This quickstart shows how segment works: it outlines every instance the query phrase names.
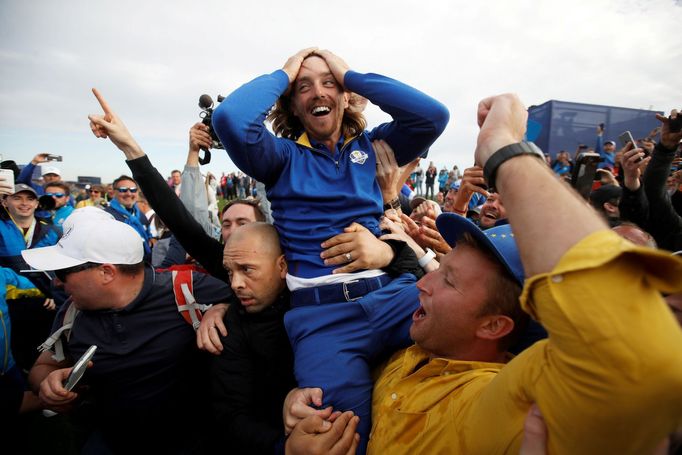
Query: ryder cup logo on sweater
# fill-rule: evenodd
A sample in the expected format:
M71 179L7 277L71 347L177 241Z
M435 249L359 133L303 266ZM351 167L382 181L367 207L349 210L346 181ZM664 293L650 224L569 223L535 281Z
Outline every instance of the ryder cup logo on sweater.
M368 154L363 151L359 150L355 150L350 153L350 159L352 163L360 164L364 164L368 157Z

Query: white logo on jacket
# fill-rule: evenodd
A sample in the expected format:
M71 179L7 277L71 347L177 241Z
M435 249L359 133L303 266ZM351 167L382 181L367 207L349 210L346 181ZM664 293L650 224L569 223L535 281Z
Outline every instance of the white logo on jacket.
M350 153L350 159L352 163L360 164L364 164L368 157L367 153L361 150L355 150Z

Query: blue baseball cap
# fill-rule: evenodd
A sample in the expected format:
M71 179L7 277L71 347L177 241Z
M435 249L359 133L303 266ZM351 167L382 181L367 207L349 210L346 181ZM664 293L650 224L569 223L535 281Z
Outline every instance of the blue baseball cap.
M523 285L525 276L519 253L518 248L509 224L502 225L493 227L483 231L470 220L453 213L443 213L437 218L436 223L438 230L445 240L451 247L455 247L458 239L466 232L470 234L484 247L491 251L522 287Z
M458 191L460 189L461 181L462 180L458 180L456 181L451 183L449 189L452 190Z

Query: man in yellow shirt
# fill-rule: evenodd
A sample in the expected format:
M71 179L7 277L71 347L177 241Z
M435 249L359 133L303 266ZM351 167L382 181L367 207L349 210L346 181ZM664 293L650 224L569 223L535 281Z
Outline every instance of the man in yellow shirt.
M373 423L368 452L375 454L457 453L462 454L518 454L523 434L523 421L532 403L538 404L548 428L548 453L649 453L682 423L682 333L660 294L682 291L682 262L668 254L636 246L615 235L595 213L553 176L540 156L526 143L522 143L527 117L525 108L515 95L503 95L481 101L478 111L480 130L475 161L485 169L487 179L503 196L527 279L520 299L522 308L542 323L551 335L506 363L505 342L514 330L513 318L495 306L502 299L495 291L508 270L507 257L494 250L495 241L484 238L456 215L442 215L437 223L443 237L454 247L437 269L418 282L421 307L415 312L410 332L416 344L395 354L376 380L373 399ZM302 431L295 431L288 442L289 453L310 453L298 450L300 441L306 442L305 447L319 447L319 438L331 443L337 451L341 442L353 444L337 427L355 420L346 418L330 424L317 415L310 417ZM670 133L667 120L663 120L661 143L670 148L682 140L682 133ZM461 239L465 231L478 242Z

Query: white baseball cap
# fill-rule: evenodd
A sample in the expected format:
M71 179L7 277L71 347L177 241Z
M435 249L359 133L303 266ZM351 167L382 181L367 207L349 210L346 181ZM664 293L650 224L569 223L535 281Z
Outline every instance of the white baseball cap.
M61 172L58 168L53 166L41 165L41 176L43 176L47 174L55 174L61 176Z
M75 224L82 222L90 222L100 220L115 220L115 218L108 212L97 206L87 206L74 210L64 221L62 227L63 231L65 232L71 228Z
M97 209L109 217L97 213L91 210L84 214L79 208L69 216L63 226L64 234L56 245L47 247L23 250L22 255L25 261L34 269L48 271L64 269L90 262L102 264L136 264L142 262L144 253L143 240L133 228L122 222L117 221L104 211Z

